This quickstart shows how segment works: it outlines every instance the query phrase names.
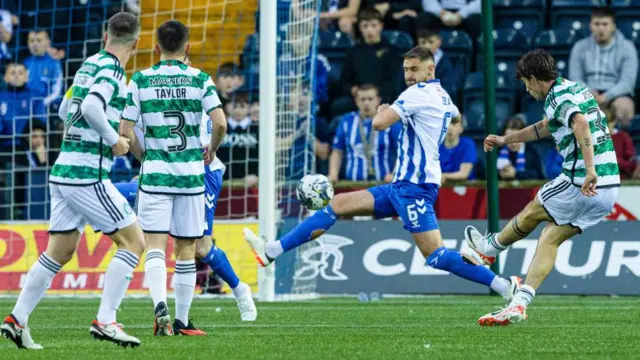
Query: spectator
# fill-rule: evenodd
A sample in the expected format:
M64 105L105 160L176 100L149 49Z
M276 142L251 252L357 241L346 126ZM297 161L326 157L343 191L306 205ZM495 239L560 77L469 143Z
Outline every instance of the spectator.
M229 112L227 133L218 150L216 155L227 167L225 174L225 179L244 179L248 176L254 176L257 181L258 167L258 160L259 150L258 146L259 132L258 123L252 123L249 113L248 93L234 93L232 100L228 105Z
M553 148L549 150L546 160L545 165L546 179L554 179L559 176L562 170L563 165L564 161L564 157L559 153L557 145L553 147Z
M63 74L60 60L54 59L47 51L50 47L50 41L49 34L44 30L31 30L28 36L28 45L31 56L27 58L24 62L29 74L29 80L27 86L39 96L44 97L44 105L48 106L54 101L60 98L62 91Z
M381 37L383 26L382 18L379 12L374 9L364 9L358 16L358 25L363 37L363 41L348 50L342 69L341 80L343 96L335 100L331 107L331 118L355 109L355 104L353 98L359 85L371 83L379 89L382 102L387 103L394 101L399 92L398 86L400 75L401 64L398 50Z
M402 128L401 122L397 122L389 128L383 131L376 131L372 129L372 121L380 104L380 99L377 88L372 85L366 84L358 87L356 94L356 102L359 112L352 112L343 116L338 127L333 142L333 148L330 159L329 178L333 183L338 181L344 155L347 159L345 170L345 179L353 181L360 181L373 180L391 182L393 178L393 172L397 147L398 136Z
M462 123L456 123L449 126L444 142L439 146L440 164L442 172L442 184L451 181L457 181L474 180L476 177L474 166L477 161L477 154L475 144L471 138L463 137L460 135L464 132L464 127Z
M23 146L24 140L19 138L14 139L13 137L18 134L23 134L26 126L32 118L45 124L46 111L43 102L26 86L28 78L28 74L24 65L19 63L10 63L7 67L5 72L4 79L7 85L7 89L0 91L0 136L0 148L4 148L11 152L14 140L17 148Z
M312 37L299 36L313 32L314 22L304 19L313 19L313 13L307 16L304 11L296 11L293 15L299 17L296 22L289 25L288 30L288 48L285 53L279 59L279 66L278 71L279 75L288 75L290 79L295 79L304 73L307 77L312 69L311 44ZM329 93L329 75L331 67L327 58L323 55L318 53L315 59L315 78L314 99L316 104L320 106L328 101Z
M29 138L29 141L23 142L24 146L19 153L16 154L16 164L26 167L34 168L46 166L49 160L46 144L46 129L45 125L36 120L33 120L30 133L27 131L30 129L25 129L25 138Z
M227 62L219 66L216 76L216 80L215 82L219 97L225 111L228 115L227 105L231 98L233 92L239 88L238 84L242 82L237 78L239 77L243 78L239 71L237 69L237 65L231 62Z
M419 15L417 21L417 27L424 27L428 28L439 27L445 27L450 29L463 30L470 34L474 41L480 36L481 30L481 0L422 0L423 8L425 13Z
M459 78L449 57L441 49L442 40L438 28L430 29L421 28L417 30L417 38L418 46L428 49L433 53L436 66L435 77L440 80L441 85L447 92L450 96L453 102L457 104L457 95L459 84Z
M4 60L8 60L12 58L11 53L8 48L7 44L11 41L13 33L13 21L12 14L6 10L0 9L0 64Z
M635 113L633 96L638 72L638 54L632 42L626 39L622 33L616 29L615 16L612 10L607 8L594 8L591 16L590 27L592 36L578 41L572 48L569 64L569 78L574 81L583 83L590 89L598 103L603 109L608 108L618 122L624 127L628 127Z
M421 0L396 0L394 1L381 1L374 5L374 6L381 14L384 20L385 28L389 28L404 31L412 35L414 34L416 20L418 15L422 10Z
M523 143L513 143L507 145L500 150L497 162L497 168L499 171L499 175L502 180L514 180L543 179L540 160L538 152L534 148ZM503 136L509 135L523 129L526 125L525 121L520 118L515 117L507 120L503 132Z
M338 28L341 32L346 33L353 37L354 33L353 25L355 24L357 15L365 5L366 0L329 0L320 15L320 19L324 25L329 21L337 21Z
M615 120L608 120L608 126L614 146L621 178L624 179L640 179L640 167L637 162L636 155L636 151L631 137L627 131L617 129Z
M257 95L253 95L252 99L251 100L249 111L249 115L253 123L258 123L259 121L260 107L259 103L259 99Z

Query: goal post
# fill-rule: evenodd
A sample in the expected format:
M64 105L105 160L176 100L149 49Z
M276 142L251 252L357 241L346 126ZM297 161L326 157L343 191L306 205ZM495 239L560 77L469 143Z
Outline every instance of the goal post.
M277 67L277 1L260 1L260 77L259 81L260 89L260 119L276 119L277 81L276 73ZM275 239L277 233L276 228L277 224L276 211L276 121L261 121L259 135L259 158L260 162L259 173L259 234L269 239ZM258 275L259 301L275 301L275 274L274 265L259 269Z

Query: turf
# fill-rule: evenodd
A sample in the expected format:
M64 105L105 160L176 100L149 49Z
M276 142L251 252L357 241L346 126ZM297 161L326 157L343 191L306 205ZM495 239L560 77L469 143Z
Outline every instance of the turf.
M31 316L30 325L34 339L45 347L44 351L17 350L9 340L0 338L0 359L176 359L355 359L441 359L473 358L546 359L630 359L640 357L640 298L570 297L537 297L529 312L529 320L521 324L499 328L480 328L475 321L501 303L497 297L471 297L447 296L395 299L364 303L352 298L328 299L304 302L258 304L258 321L252 324L241 323L234 301L196 299L191 312L195 324L209 333L209 337L189 338L185 337L153 338L151 332L152 306L149 300L125 300L117 318L126 325L125 331L140 338L143 344L135 349L122 349L110 343L93 340L87 332L97 309L98 300L45 299ZM0 313L9 314L13 305L13 299L0 299Z

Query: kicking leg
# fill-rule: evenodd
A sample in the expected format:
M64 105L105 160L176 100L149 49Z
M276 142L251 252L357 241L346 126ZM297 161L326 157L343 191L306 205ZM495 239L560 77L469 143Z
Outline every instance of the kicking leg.
M0 328L1 334L13 341L19 348L36 349L42 349L41 345L33 343L28 326L28 320L29 316L45 294L55 276L59 271L72 257L76 250L80 237L80 232L76 230L68 232L51 234L47 249L32 266L27 274L24 284L11 315L7 316Z
M266 266L271 263L274 259L283 253L315 239L323 234L334 225L338 218L342 216L369 215L373 215L375 200L374 195L369 189L352 192L339 194L335 196L329 205L303 221L281 239L279 241L269 242L256 236L252 231L246 228L244 230L245 237L256 254L256 258L262 266Z
M567 225L558 226L550 222L545 228L539 240L534 257L529 268L525 283L516 293L509 305L503 309L483 316L478 321L481 326L487 326L506 325L523 321L527 318L526 310L535 295L536 291L554 267L558 247L566 240L579 233L580 229Z
M465 238L467 243L484 261L488 265L493 264L497 255L515 242L525 238L542 222L551 220L537 197L536 197L498 233L492 234L485 236L472 226L468 226L465 230Z
M203 238L199 239L196 246L197 250L196 256L209 265L211 269L225 281L230 287L236 299L241 316L242 321L255 321L257 317L257 310L253 301L251 289L248 284L242 283L236 274L227 257L225 252L214 244L210 235L205 235Z

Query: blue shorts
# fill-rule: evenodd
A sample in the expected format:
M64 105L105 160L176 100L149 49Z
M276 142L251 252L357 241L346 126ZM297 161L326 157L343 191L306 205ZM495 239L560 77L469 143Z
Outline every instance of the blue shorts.
M433 206L437 198L438 192L438 186L435 184L415 184L405 181L401 181L395 183L380 185L367 190L374 196L374 214L376 218L385 218L398 216L402 219L405 229L412 233L418 233L439 229Z
M214 216L219 194L221 190L223 182L223 174L221 170L210 171L207 166L205 173L205 217L207 226L203 235L210 236L212 233Z

